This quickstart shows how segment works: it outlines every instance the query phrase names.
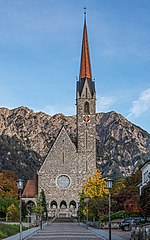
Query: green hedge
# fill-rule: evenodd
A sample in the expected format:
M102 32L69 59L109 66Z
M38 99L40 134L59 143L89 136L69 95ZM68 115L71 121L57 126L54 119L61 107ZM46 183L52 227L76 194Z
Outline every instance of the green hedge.
M135 213L130 213L123 210L122 211L114 212L111 213L111 220L120 219L131 217L136 217L141 216L139 214ZM107 222L109 219L109 215L107 214L108 215L104 215L100 217L100 222Z
M17 234L20 230L20 226L18 225L4 224L0 224L0 239L3 239L10 236ZM27 229L23 227L23 230Z

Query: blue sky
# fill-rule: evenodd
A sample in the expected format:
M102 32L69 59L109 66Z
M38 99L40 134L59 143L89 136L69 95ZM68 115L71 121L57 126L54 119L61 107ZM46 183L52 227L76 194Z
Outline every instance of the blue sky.
M102 112L115 111L121 114L132 122L150 132L150 125L149 121L150 117L150 0L144 0L51 0L0 0L0 107L15 108L21 106L26 106L36 111L42 111L50 115L61 112L67 115L75 114L75 98L76 76L78 77L79 71L83 25L83 7L87 6L87 21L92 70L96 82L97 98L97 112Z

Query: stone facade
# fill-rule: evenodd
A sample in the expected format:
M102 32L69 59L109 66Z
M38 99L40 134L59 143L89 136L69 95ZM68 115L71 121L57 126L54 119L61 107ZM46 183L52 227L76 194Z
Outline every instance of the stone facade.
M72 142L63 126L56 140L42 166L38 173L38 193L43 189L45 193L46 199L48 206L49 216L68 217L74 216L75 217L77 216L77 212L79 199L79 193L81 190L81 186L86 178L95 170L96 166L96 109L96 101L95 84L90 77L92 76L91 72L88 45L87 36L86 21L84 27L82 49L81 64L80 69L80 76L82 76L77 83L77 97L76 101L77 111L77 146ZM86 51L83 51L85 47ZM88 64L85 63L88 61Z

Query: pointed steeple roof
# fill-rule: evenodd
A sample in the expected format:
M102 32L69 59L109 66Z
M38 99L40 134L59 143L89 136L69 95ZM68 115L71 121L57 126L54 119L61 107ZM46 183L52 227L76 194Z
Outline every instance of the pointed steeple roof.
M90 61L90 57L88 43L88 38L86 22L86 13L85 11L84 26L83 32L82 47L81 59L80 68L80 73L79 78L81 79L85 78L92 79L92 74Z

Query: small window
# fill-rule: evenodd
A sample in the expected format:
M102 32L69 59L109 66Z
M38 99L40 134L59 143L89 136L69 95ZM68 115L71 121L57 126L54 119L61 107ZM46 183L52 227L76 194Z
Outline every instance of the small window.
M84 113L86 114L90 114L89 108L89 104L90 103L86 102L84 104Z
M144 174L144 182L148 182L149 181L148 174L148 169Z

